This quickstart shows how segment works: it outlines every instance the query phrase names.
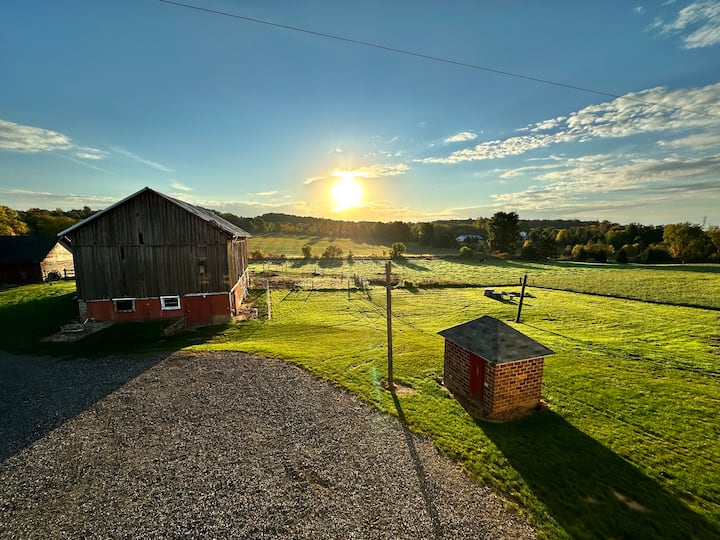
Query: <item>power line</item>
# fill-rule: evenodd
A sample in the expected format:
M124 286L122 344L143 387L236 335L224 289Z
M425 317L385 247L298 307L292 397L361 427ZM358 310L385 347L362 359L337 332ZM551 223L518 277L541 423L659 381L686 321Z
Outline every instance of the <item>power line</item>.
M504 76L511 77L593 94L659 107L670 110L681 111L712 117L718 117L717 115L703 111L668 105L579 86L492 68L450 59L382 45L374 43L311 30L231 13L183 3L171 0L157 0L160 2L176 6L245 21L301 33L381 50L462 67L479 70Z

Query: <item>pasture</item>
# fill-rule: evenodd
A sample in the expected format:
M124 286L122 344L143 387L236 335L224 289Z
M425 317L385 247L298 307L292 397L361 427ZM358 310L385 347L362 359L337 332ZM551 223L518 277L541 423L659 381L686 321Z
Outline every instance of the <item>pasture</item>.
M155 323L119 325L73 345L39 343L38 338L56 328L72 311L72 284L30 286L0 292L1 347L57 355L108 354L115 345L123 352L140 352L151 349L240 350L287 360L354 393L381 410L404 418L410 428L431 438L437 448L459 462L469 475L501 492L519 510L529 515L544 538L720 538L720 356L710 337L720 335L720 269L709 266L638 267L492 261L467 263L459 260L413 259L398 262L393 271L401 286L393 290L394 378L407 389L394 397L381 387L386 375L385 288L347 289L348 276L379 279L385 261L336 261L334 265L288 261L283 265L253 265L257 277L263 270L302 284L294 290L271 289L272 320L262 317L267 293L253 291L262 318L158 340ZM441 386L443 343L437 331L485 314L498 317L557 352L546 359L543 392L549 408L521 420L500 424L474 421ZM513 323L517 304L483 297L483 285L517 292L517 282L527 271L532 297L525 300L521 324ZM316 288L307 287L305 280L315 281Z

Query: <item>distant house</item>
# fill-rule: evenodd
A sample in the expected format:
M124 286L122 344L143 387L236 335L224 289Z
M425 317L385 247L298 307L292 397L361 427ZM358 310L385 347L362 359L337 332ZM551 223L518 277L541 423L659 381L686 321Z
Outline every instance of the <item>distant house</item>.
M0 284L17 284L40 283L48 279L72 276L73 272L73 257L69 250L58 242L58 238L42 236L0 236Z
M544 357L554 352L501 321L489 316L479 318L439 332L445 338L444 377L445 386L474 416L495 420L505 420L520 416L540 405Z
M146 187L58 234L71 247L74 259L80 315L102 321L115 321L186 318L188 325L216 324L228 321L236 311L247 291L248 284L246 232L210 211L168 196Z

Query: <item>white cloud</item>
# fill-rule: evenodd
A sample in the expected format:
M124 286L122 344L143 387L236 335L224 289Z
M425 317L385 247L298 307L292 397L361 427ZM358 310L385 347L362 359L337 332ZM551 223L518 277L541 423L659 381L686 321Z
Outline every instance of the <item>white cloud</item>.
M339 153L343 153L344 151L343 149L339 147L331 148L329 153L334 154Z
M319 181L322 181L327 179L327 177L323 176L316 176L314 177L310 177L305 179L303 182L304 185L309 185Z
M464 142L473 140L477 138L477 134L471 131L465 131L456 134L449 137L444 140L445 143Z
M173 180L170 184L170 187L177 190L185 192L189 192L192 191L192 188L178 181Z
M636 6L638 7L634 7L632 11L636 14L640 15L644 15L646 13L646 9L642 6Z
M648 27L648 31L659 29L662 34L680 34L684 49L692 49L712 46L720 43L720 0L701 0L690 4L680 10L673 21L666 23L658 19Z
M688 197L704 197L703 193L720 191L720 184L706 178L717 178L720 174L720 156L690 158L671 157L649 158L638 155L621 155L597 154L578 158L567 159L562 162L525 167L507 171L502 175L506 177L527 176L534 180L534 185L520 191L491 195L496 203L524 211L548 211L587 207L599 199L616 200L615 205L632 205L641 200L648 204L652 202L668 201L679 192Z
M0 195L6 204L14 208L19 209L35 207L58 208L78 208L84 206L89 206L96 209L105 207L117 201L115 197L108 196L88 195L82 195L71 193L56 193L45 191L39 191L23 189L8 189L6 190L0 190Z
M279 193L279 191L264 191L262 192L258 192L252 193L250 194L261 196L271 196L275 195Z
M0 119L0 150L30 153L45 152L64 152L67 156L71 155L82 160L101 160L108 156L106 152L94 148L79 146L73 143L70 137L58 132L37 127L23 125Z
M561 143L583 143L591 140L621 138L644 134L664 134L697 130L713 133L720 129L720 83L703 87L673 90L658 88L627 94L621 98L589 106L571 114L539 122L529 127L529 134L510 137L481 143L473 147L456 151L447 156L424 158L416 161L423 163L435 163L446 164L502 158L520 155L530 151Z

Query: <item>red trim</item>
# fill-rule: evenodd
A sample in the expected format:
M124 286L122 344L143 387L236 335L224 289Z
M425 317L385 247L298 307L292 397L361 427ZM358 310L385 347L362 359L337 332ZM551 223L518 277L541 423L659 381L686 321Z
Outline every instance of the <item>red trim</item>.
M98 321L137 321L171 319L186 317L188 325L220 324L228 321L230 317L230 296L228 293L180 296L180 310L161 310L160 297L135 299L135 310L131 312L115 312L113 300L93 300L87 301L87 316Z

